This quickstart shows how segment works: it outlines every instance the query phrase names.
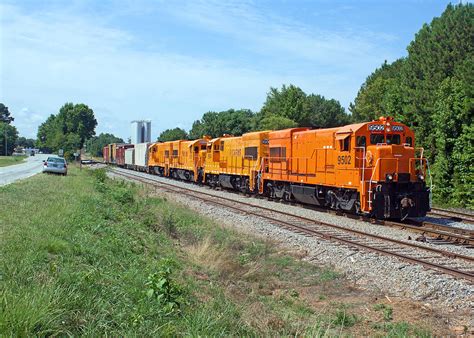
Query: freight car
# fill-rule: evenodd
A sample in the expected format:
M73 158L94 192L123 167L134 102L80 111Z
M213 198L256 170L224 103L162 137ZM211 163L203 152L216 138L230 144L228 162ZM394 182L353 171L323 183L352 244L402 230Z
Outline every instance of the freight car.
M135 144L134 159L134 169L138 171L147 171L148 169L148 153L149 147L152 143L137 143L139 144Z
M115 153L115 164L118 166L124 167L125 165L125 151L130 148L132 148L135 146L132 144L117 144L115 148L116 148Z
M135 159L135 148L133 147L125 150L125 168L135 170L135 165L134 167Z
M107 145L103 147L103 162L106 163L110 163L110 157L109 152L110 154L110 149L109 145Z
M423 150L415 148L415 134L406 126L388 117L382 117L378 120L335 128L311 130L307 128L294 128L276 131L266 131L247 133L240 137L225 136L212 139L205 138L191 141L176 141L152 144L138 157L135 151L135 161L147 161L147 171L162 176L202 183L216 187L263 195L271 198L329 207L333 209L371 215L377 218L403 218L425 216L430 209L430 189L426 184L425 177L429 171L428 162L423 156ZM110 145L109 151L110 163L114 163L114 148L119 149L118 145Z

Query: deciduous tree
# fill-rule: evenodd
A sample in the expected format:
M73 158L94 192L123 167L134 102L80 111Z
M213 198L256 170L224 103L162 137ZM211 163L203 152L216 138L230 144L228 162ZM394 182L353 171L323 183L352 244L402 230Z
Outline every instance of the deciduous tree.
M158 140L158 141L162 142L180 140L186 140L188 137L186 131L180 128L176 128L172 129L168 129L164 131L159 135Z

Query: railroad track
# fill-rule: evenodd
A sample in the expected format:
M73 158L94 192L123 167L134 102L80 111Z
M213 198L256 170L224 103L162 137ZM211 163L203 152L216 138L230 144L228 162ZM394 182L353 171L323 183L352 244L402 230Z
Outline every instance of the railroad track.
M424 220L421 221L409 219L401 222L389 220L378 220L370 217L352 214L316 206L307 206L295 203L289 203L293 205L297 205L316 211L329 213L335 215L363 221L374 224L399 228L400 229L407 230L414 233L418 233L420 237L415 237L414 240L424 242L440 245L451 244L460 245L469 248L474 248L474 230L450 226Z
M164 182L153 176L148 174L132 172L124 169L113 168L113 173L120 176L147 184L156 186L163 190L188 196L202 201L208 204L218 205L244 214L249 214L266 220L275 225L298 234L310 237L317 237L361 250L375 252L382 255L389 256L442 273L474 282L474 257L462 255L448 251L412 243L406 242L332 224L252 204L204 192L200 192L187 188Z
M438 245L451 244L461 245L467 248L474 248L474 231L468 229L453 227L432 222L424 221L407 220L403 222L387 221L381 221L381 224L408 230L421 235L414 240L425 242L429 242Z
M468 223L474 224L474 215L472 214L449 210L437 208L431 208L431 212L429 214L433 216L438 216L447 217L453 220Z
M463 246L467 248L474 248L474 230L450 226L437 223L425 220L415 220L409 219L404 221L380 220L366 216L348 213L338 210L329 209L324 207L312 205L306 205L295 202L282 202L281 203L290 205L299 206L303 208L345 217L383 226L388 226L410 231L414 233L418 233L419 237L414 238L415 241L426 242L439 245L453 244Z

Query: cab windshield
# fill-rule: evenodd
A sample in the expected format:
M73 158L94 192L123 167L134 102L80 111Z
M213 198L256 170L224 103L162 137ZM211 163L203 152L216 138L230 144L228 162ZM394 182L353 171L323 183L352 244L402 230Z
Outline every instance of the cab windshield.
M383 134L371 134L370 137L370 143L373 145L380 144L385 142Z
M387 134L386 137L382 134L371 134L370 137L370 143L373 145L385 143L388 145L393 144L399 145L401 142L401 138L399 134Z
M399 145L401 141L400 135L398 134L387 134L386 137L386 143L389 144L394 144Z

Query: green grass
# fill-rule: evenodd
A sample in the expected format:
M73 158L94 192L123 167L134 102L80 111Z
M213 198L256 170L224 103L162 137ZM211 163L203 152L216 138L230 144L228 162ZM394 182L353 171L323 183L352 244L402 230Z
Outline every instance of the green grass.
M121 336L125 335L260 336L314 336L348 334L362 322L343 305L317 307L307 299L321 300L323 292L336 293L343 288L341 277L329 268L322 269L293 257L290 252L279 252L274 243L244 235L219 225L163 198L154 196L143 187L106 178L103 171L78 170L71 166L67 177L41 175L0 188L0 336L60 335ZM373 327L374 332L394 330L384 327Z
M0 167L3 167L21 163L22 162L28 157L26 156L0 156Z

